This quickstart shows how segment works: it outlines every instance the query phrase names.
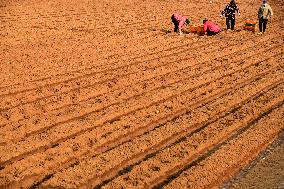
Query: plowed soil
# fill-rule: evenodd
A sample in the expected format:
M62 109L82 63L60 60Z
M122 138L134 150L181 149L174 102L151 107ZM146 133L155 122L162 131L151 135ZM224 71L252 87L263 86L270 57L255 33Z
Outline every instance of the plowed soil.
M269 1L274 11L273 21L269 22L267 31L263 36L242 29L245 19L250 18L256 20L260 2L245 0L238 2L242 17L237 17L236 31L232 32L223 31L215 36L201 36L186 32L181 36L174 33L170 18L174 11L187 16L196 24L200 24L203 18L211 19L224 29L226 20L218 15L228 2L218 0L172 1L136 0L132 1L86 0L75 1L51 0L13 0L0 2L0 61L0 188L204 188L219 187L257 157L284 129L284 91L283 0Z

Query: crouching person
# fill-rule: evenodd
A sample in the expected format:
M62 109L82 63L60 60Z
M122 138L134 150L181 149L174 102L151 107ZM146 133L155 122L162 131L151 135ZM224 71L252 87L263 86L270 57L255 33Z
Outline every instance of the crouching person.
M209 21L206 19L203 20L204 30L205 34L209 35L212 36L210 35L215 35L219 33L221 31L220 27L216 25L216 24L211 21Z
M184 16L177 14L173 14L171 18L172 21L174 25L175 26L174 31L175 32L179 33L181 36L182 32L181 30L186 24L187 26L190 22L190 20Z

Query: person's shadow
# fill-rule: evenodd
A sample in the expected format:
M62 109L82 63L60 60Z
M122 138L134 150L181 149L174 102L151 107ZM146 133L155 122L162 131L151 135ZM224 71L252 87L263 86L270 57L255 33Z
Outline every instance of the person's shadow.
M169 29L162 28L161 31L162 32L166 34L172 33L173 32Z
M170 29L163 29L165 28L161 29L161 32L166 34L173 33L175 33ZM190 34L191 32L187 30L182 30L182 33L185 34Z

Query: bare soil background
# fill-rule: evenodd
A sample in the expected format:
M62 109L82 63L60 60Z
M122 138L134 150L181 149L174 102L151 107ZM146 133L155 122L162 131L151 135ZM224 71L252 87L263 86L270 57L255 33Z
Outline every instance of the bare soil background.
M284 128L283 5L283 0L274 0L269 2L274 10L273 22L269 22L266 34L260 35L242 30L245 18L257 19L257 11L261 2L257 0L245 0L238 2L242 17L237 17L237 32L223 32L215 36L198 36L194 34L185 34L180 36L172 32L173 28L170 18L174 11L187 16L196 24L201 24L203 17L212 20L224 29L226 20L218 15L229 1L168 1L139 0L129 1L89 0L71 1L13 0L0 2L0 132L0 188L186 188L206 188L219 187L257 157L259 153L275 140Z

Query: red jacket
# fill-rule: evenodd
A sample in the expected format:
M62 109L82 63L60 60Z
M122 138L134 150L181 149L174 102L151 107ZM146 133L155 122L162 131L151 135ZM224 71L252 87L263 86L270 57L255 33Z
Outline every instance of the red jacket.
M208 31L216 33L220 32L221 30L217 25L210 21L206 21L204 24L204 32L208 32Z
M178 29L181 29L185 23L186 19L186 17L176 14L173 14L173 18L178 22Z

